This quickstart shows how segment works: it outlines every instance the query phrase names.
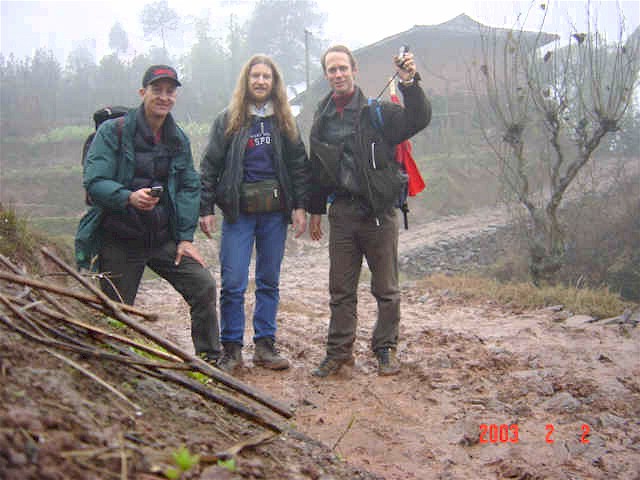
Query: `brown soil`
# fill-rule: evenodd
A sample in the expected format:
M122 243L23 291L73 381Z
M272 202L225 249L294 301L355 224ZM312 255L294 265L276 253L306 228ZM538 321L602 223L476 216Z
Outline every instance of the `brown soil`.
M379 377L368 343L377 311L368 286L369 275L365 266L361 279L358 312L360 321L355 349L357 364L328 379L317 379L309 374L323 356L328 322L328 259L326 245L305 240L290 240L282 271L278 345L293 364L286 372L272 372L252 365L252 322L247 323L244 352L246 367L237 375L242 381L294 407L293 430L236 455L237 471L232 472L209 461L213 454L264 431L259 427L185 391L120 366L79 359L139 406L141 414L50 354L0 325L0 479L160 479L174 452L182 445L202 456L202 463L181 478L335 479L640 479L640 328L583 321L580 317L565 318L553 310L521 311L492 302L472 303L457 297L454 292L427 290L418 279L402 281L402 319L398 354L404 368L397 377ZM136 305L162 313L159 321L145 324L188 350L192 351L187 306L164 280L145 280ZM439 239L438 231L454 236L469 227L465 222L450 219L401 233L403 249ZM218 278L216 241L200 241L199 246L208 257ZM252 291L247 294L247 315L250 320L253 303Z

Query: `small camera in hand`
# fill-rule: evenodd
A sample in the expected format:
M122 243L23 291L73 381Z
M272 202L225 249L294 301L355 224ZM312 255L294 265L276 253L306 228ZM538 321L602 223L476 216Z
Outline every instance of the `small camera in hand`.
M402 45L399 49L398 54L398 58L399 62L398 64L400 68L404 68L406 61L407 61L405 57L409 53L410 49L408 45Z
M162 194L164 189L163 186L159 185L161 186L152 186L150 189L149 195L153 197L160 197Z

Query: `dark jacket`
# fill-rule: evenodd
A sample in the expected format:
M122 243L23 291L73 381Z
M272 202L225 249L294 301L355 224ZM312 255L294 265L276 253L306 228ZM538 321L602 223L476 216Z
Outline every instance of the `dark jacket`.
M413 85L406 87L400 86L400 90L403 94L405 107L389 102L381 102L381 110L383 121L382 129L378 129L372 124L369 112L368 100L358 86L351 102L355 102L359 111L354 126L355 137L349 148L353 151L362 199L370 214L375 217L394 206L406 180L395 159L395 146L411 137L427 126L431 118L431 106L417 80ZM313 189L309 209L310 214L326 214L327 197L337 188L339 182L337 177L344 145L332 145L320 137L326 122L331 121L327 114L329 102L333 102L331 92L318 103L310 135L310 157L313 175Z
M94 203L80 221L75 240L76 260L79 267L88 268L92 259L99 253L102 243L102 232L100 227L105 211L124 212L131 192L128 188L135 174L135 153L134 140L136 129L136 108L127 114L122 130L121 146L118 136L116 120L107 121L100 126L89 151L86 161L83 183ZM198 207L200 203L200 182L198 174L194 167L189 139L183 131L176 125L176 136L178 143L175 148L169 169L167 185L170 233L176 243L184 240L193 241L194 233L198 223Z
M202 188L200 208L200 216L214 214L215 203L222 211L226 220L232 223L236 221L240 212L240 189L243 179L243 166L246 146L249 139L249 126L244 126L230 139L225 138L225 131L227 123L227 113L225 109L215 120L211 130L208 144L201 162L201 176ZM285 206L284 211L290 219L290 214L293 209L303 208L307 209L310 193L311 170L304 145L299 134L297 142L291 142L274 121L272 133L274 156L274 169L282 191Z

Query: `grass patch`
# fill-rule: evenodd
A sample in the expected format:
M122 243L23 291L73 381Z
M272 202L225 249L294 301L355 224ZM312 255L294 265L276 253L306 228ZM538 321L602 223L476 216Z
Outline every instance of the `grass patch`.
M53 142L59 143L62 142L75 142L80 141L84 142L86 138L94 129L91 125L87 126L78 126L70 125L68 126L55 128L46 133L37 135L31 138L31 142L34 144L47 144Z
M19 216L13 208L5 209L0 203L0 252L7 257L25 257L37 247L38 239L29 230L27 220Z
M52 236L59 237L66 243L73 242L77 228L79 220L77 217L38 217L32 219L31 222L36 228L43 231Z
M449 276L442 274L436 274L422 279L417 283L421 287L432 290L449 290L469 300L493 300L500 304L527 309L534 309L560 304L575 314L589 315L598 318L606 318L620 315L625 309L636 306L632 303L623 301L617 294L611 292L606 288L596 289L580 288L561 286L545 286L538 288L529 283L522 282L516 283L502 283L496 280L478 276L464 275Z
M71 249L58 238L52 238L34 228L26 218L18 214L13 207L6 207L0 202L0 253L8 258L14 263L24 266L32 272L40 272L42 265L38 262L40 248L44 246L48 247L64 261L70 263L72 259Z

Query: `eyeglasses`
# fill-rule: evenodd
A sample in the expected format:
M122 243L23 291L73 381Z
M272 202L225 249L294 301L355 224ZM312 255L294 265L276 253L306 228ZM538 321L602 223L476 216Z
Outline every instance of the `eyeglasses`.
M152 95L157 96L161 96L165 95L169 97L174 97L177 93L177 86L167 86L157 85L151 84L150 89Z

